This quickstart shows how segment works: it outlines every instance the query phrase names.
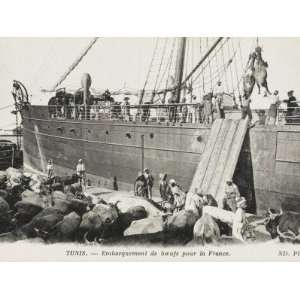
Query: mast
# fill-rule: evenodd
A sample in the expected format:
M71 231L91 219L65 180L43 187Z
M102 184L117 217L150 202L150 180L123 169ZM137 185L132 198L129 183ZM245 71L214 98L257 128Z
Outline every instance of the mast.
M187 82L197 70L203 63L223 39L223 37L219 37L211 47L205 54L198 63L193 69L186 77L182 83L183 84ZM228 37L227 40L229 39Z
M175 73L175 77L176 97L176 103L179 103L180 101L181 89L183 74L184 64L185 55L186 43L186 37L180 37L178 43L178 49L176 62Z

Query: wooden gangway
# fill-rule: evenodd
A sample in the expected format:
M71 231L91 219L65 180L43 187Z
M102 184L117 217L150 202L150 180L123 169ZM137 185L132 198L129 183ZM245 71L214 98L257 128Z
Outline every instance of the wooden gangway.
M190 186L189 194L194 192L196 188L203 193L212 195L217 201L219 205L221 204L224 194L226 180L233 177L240 153L248 127L248 118L239 120L225 119L218 119L213 123L209 138L202 155Z

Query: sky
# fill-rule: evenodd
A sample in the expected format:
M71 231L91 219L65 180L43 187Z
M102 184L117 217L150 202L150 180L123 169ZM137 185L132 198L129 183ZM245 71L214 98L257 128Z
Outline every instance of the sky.
M12 128L14 124L14 116L10 114L11 108L1 110L4 106L14 103L11 94L12 81L16 79L21 81L27 88L33 104L46 104L50 94L40 93L42 88L51 88L60 77L79 55L89 42L91 38L0 38L0 124L0 128ZM92 87L99 90L107 88L118 89L124 87L137 89L143 86L151 59L156 39L152 38L100 38L78 66L70 75L62 85L72 89L80 88L80 80L82 73L90 73L92 80ZM300 38L260 38L259 43L263 48L263 57L269 63L268 79L270 91L278 89L282 98L286 97L287 91L293 89L297 98L300 98ZM255 38L240 38L243 56L245 64L249 53L255 45ZM190 67L198 60L194 57Z

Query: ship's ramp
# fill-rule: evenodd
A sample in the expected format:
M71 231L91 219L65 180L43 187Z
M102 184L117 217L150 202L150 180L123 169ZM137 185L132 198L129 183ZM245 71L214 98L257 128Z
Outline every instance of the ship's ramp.
M209 138L195 173L189 190L189 194L193 193L196 188L203 193L212 195L217 201L220 207L220 205L224 196L225 185L227 178L232 178L238 161L239 156L248 127L248 117L245 119L238 120L226 119L218 119L213 123Z

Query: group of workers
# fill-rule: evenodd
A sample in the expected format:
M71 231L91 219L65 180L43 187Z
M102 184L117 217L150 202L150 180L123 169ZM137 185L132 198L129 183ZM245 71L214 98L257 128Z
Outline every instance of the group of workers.
M296 111L299 106L296 98L294 95L294 91L292 90L287 92L288 99L284 100L280 100L279 91L275 90L271 96L271 99L269 108L267 111L267 115L265 110L259 110L260 124L275 125L278 118L278 113L279 109L283 103L286 104L286 109L282 109L286 112L285 117L286 123L293 123L293 116L299 115L300 111ZM247 99L244 95L241 99L241 106L242 118L248 116L251 121L252 118L252 114L250 106L251 101L250 97Z
M168 99L167 104L169 105L168 110L168 121L176 123L198 123L211 124L215 118L225 118L223 96L224 94L222 90L221 81L218 81L216 87L213 92L206 93L199 102L196 96L191 93L189 95L185 95L181 100L180 103L177 103L176 94L172 93L171 97Z
M173 178L168 181L167 174L160 174L159 186L159 190L161 198L162 207L170 211L178 211L184 208L185 202L186 194L180 186L176 182ZM152 200L152 190L154 183L154 179L149 169L145 168L142 173L141 171L135 181L134 188L134 193L136 196L140 196L144 197L149 200Z
M86 172L85 165L82 159L79 159L77 164L76 167L76 173L78 177L78 180L81 186L84 187L86 186ZM47 163L46 172L47 170L47 178L48 180L54 177L55 176L54 167L52 159L49 159Z
M222 204L222 208L233 213L234 213L232 231L232 235L239 240L243 241L253 237L253 234L246 218L246 214L247 202L245 198L241 196L237 185L231 179L227 179L225 186L225 192ZM180 211L186 207L186 196L187 194L174 179L168 180L167 175L168 174L162 173L159 176L159 189L161 200L161 205L166 211L171 213ZM142 196L149 200L152 200L152 191L154 179L149 169L145 168L143 173L139 173L134 185L134 192L136 196ZM205 203L209 205L217 205L212 196L201 193L197 189L195 196L202 199L199 201L204 205Z

